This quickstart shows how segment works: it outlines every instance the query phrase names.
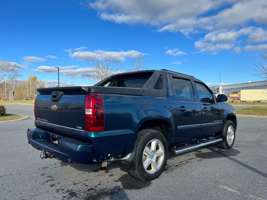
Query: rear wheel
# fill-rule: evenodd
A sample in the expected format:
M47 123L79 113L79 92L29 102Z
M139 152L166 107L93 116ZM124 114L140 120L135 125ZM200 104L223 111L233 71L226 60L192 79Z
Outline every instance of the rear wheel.
M223 148L227 149L231 149L233 146L235 141L236 131L236 125L231 121L229 120L225 122L224 127L222 134L223 140L222 144Z
M138 134L138 138L136 144L132 165L129 171L129 174L143 181L147 180L151 180L156 178L161 175L165 167L167 158L167 143L165 138L162 133L158 130L150 129L143 129Z

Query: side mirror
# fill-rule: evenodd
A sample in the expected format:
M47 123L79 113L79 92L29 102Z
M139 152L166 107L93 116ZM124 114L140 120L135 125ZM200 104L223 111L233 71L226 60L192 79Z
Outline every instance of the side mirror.
M221 102L227 102L228 101L228 97L224 94L219 94L216 99L216 100L218 103Z

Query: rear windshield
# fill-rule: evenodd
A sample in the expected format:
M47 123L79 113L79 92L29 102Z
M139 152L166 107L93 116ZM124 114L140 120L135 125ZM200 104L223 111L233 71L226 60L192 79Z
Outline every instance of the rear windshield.
M149 78L151 77L152 73L153 72L143 72L141 73L134 73L118 75L113 76L109 78L105 81L95 85L98 85L96 86L111 87L125 87L138 88L142 88Z

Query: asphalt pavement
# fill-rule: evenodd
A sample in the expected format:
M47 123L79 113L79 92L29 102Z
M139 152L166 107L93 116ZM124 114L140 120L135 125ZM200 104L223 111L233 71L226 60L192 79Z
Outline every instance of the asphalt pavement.
M168 166L165 172L157 179L151 182L143 183L135 180L119 169L118 165L115 163L111 165L109 171L99 171L98 166L74 165L69 165L54 159L41 160L39 157L39 152L31 147L27 142L26 133L27 128L33 127L33 107L24 105L8 105L8 112L27 115L31 117L29 119L15 122L8 122L0 123L0 200L73 200L80 199L84 200L113 199L138 199L171 200L175 199L184 200L267 200L267 118L249 118L245 117L239 118L236 144L232 150L227 151L214 147L206 148L180 156L174 157L168 160Z

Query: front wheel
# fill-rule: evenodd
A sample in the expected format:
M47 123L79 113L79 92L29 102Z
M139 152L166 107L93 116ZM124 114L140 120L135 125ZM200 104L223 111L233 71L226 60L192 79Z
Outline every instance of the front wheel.
M143 181L147 180L151 180L156 178L161 175L165 167L167 158L167 143L165 138L161 132L157 130L151 129L144 129L139 132L135 150L134 157L131 169L129 170L129 174Z
M227 149L231 149L233 146L235 141L236 133L236 125L231 121L226 121L224 125L224 128L222 134L223 140L222 144L223 148Z

